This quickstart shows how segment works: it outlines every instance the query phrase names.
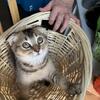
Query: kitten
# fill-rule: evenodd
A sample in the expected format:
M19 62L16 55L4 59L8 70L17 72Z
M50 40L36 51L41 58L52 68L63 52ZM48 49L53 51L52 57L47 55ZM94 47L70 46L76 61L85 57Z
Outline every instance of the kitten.
M16 67L17 71L16 75L17 79L16 79L20 89L23 97L28 98L28 92L34 82L44 80L50 81L48 82L53 83L59 85L59 86L67 91L68 87L69 89L69 84L65 78L65 77L60 74L55 67L52 61L48 55L48 42L47 37L44 33L40 32L41 27L37 26L32 27L34 28L27 29L16 33L9 37L8 40L12 50L16 58ZM76 92L78 91L74 90L74 93ZM73 93L71 90L72 94L74 94Z

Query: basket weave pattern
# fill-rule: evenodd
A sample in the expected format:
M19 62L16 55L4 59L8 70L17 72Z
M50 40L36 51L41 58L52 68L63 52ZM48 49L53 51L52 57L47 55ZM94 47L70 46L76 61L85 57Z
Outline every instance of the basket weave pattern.
M50 30L41 30L41 31L46 33L48 38L49 46L49 54L59 71L61 71L64 76L66 76L66 79L72 83L77 83L81 84L82 88L82 93L79 95L72 96L68 93L67 93L59 87L54 85L54 86L51 85L48 87L43 86L37 83L36 82L33 86L33 89L31 90L33 94L31 96L29 100L83 100L86 90L91 78L92 68L92 57L91 48L88 39L85 34L80 27L76 25L73 21L70 21L69 26L71 30L70 31L67 36L65 36L56 32L54 32ZM0 37L1 42L0 43L0 98L3 98L0 100L16 100L16 97L14 96L14 92L12 92L15 78L14 60L12 58L13 56L10 49L9 44L6 39L10 35L14 32L25 28L32 27L32 25L39 25L41 24L41 20L46 19L48 19L49 13L49 12L45 13L39 13L31 16L22 20L16 24L8 30L2 35Z

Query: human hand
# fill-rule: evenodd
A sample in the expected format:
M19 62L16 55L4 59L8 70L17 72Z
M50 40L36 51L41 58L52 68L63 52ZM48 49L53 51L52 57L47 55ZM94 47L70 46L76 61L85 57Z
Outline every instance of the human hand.
M54 24L53 30L56 31L57 31L59 28L61 33L64 32L64 31L66 28L68 24L68 22L70 19L71 17L75 22L75 23L79 24L79 20L71 13L72 5L72 4L74 0L52 0L43 8L38 9L43 12L47 11L51 11L49 19L49 24L52 25Z

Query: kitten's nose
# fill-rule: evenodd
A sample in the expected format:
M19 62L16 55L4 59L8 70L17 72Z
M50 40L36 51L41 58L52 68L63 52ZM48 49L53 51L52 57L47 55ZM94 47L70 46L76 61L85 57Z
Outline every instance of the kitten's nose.
M40 46L36 44L36 45L33 46L33 50L36 52L39 52L40 48Z

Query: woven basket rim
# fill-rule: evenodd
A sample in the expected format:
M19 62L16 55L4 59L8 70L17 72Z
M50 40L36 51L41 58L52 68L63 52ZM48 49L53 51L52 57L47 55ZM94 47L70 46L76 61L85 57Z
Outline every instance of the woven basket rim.
M79 100L82 100L85 94L87 87L89 84L91 80L92 72L92 57L91 46L88 38L84 31L82 30L80 26L76 25L74 21L72 20L74 19L70 19L68 26L69 27L76 31L76 34L80 37L83 48L84 51L86 50L86 52L84 52L84 55L86 59L86 60L85 64L86 63L85 70L84 74L85 73L83 77L83 81L84 93L80 95ZM49 16L50 12L40 12L36 14L34 14L28 17L21 20L6 31L0 36L1 41L0 44L1 45L8 37L10 35L14 32L19 30L24 27L25 28L30 27L35 23L31 23L38 19L40 18L40 19L42 19L42 17L41 18L40 17L41 16L43 16L43 18L47 19L49 18ZM54 34L58 34L58 32L55 32L51 30L48 31ZM62 37L66 37L68 36L64 36ZM62 36L61 34L58 35ZM87 48L89 49L87 50L86 48ZM87 79L88 76L88 81ZM20 27L22 28L19 28Z

